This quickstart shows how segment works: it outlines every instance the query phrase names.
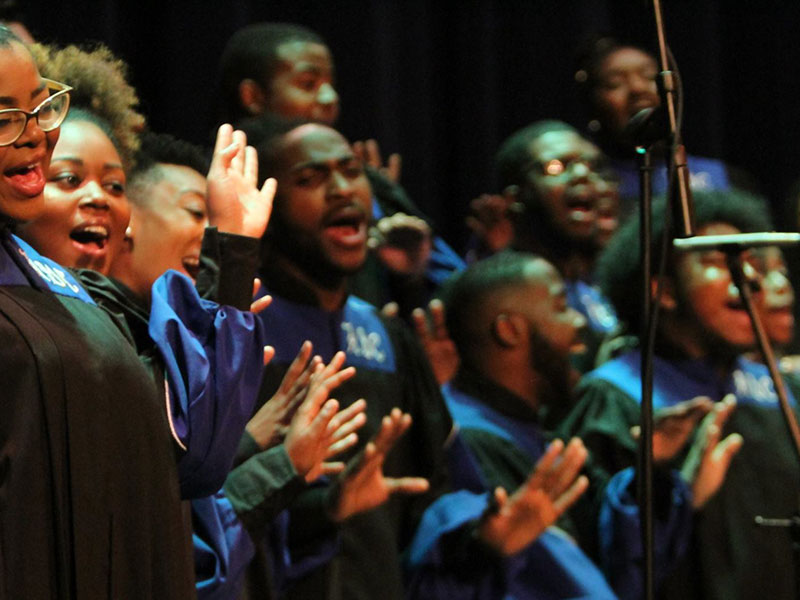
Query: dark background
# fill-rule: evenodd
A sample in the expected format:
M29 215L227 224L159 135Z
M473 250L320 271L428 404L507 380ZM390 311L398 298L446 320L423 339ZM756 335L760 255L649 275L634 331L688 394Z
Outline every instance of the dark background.
M103 41L127 61L152 128L206 144L213 122L217 60L228 37L244 24L260 21L293 21L310 27L324 36L335 58L342 111L338 127L352 140L376 137L385 154L396 151L404 156L402 183L419 205L436 221L445 236L458 246L463 238L463 218L469 199L493 189L491 160L499 143L515 129L540 118L561 118L583 128L585 120L577 103L573 80L575 48L586 36L598 31L613 32L654 45L654 27L647 1L622 0L425 2L421 0L358 2L332 2L249 0L144 3L121 0L103 2L18 0L22 18L37 40L64 43ZM779 1L663 0L668 39L680 67L686 89L684 138L690 153L721 158L752 173L777 209L790 183L800 175L800 92L796 80L800 57L800 3ZM795 224L778 222L777 228L791 228Z

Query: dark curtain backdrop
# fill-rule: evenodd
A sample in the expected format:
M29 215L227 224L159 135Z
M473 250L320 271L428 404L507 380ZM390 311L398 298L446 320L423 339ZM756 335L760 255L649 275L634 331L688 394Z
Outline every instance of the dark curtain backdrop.
M298 22L317 30L327 41L335 57L342 110L339 127L352 140L376 137L385 153L399 151L404 159L402 183L420 206L433 217L446 237L457 245L463 240L463 218L469 199L492 189L492 157L499 143L515 129L540 118L562 118L582 128L585 120L576 101L572 77L575 48L584 37L596 31L611 31L652 44L654 26L646 1L593 0L425 2L421 0L357 2L234 0L199 2L109 0L103 3L44 0L21 0L24 21L37 39L62 43L102 41L128 61L152 128L206 144L214 118L216 63L228 36L245 24L265 20ZM796 85L800 51L800 3L775 0L743 3L714 0L664 0L668 40L680 66L686 91L685 142L691 153L719 157L754 174L776 209L790 183L800 175L800 91Z

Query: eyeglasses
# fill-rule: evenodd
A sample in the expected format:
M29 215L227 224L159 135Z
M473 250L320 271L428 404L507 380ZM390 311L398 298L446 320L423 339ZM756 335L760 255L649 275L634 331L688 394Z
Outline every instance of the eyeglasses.
M589 172L597 174L603 171L606 167L605 161L601 159L590 159L577 158L565 160L555 159L547 161L535 161L530 165L542 175L548 177L558 177L563 175L567 172L573 170L576 166L581 165Z
M29 112L18 108L4 109L0 110L0 146L5 146L13 144L22 136L30 119L35 117L38 125L42 131L47 132L53 131L61 125L68 112L70 101L69 93L73 88L64 84L44 78L42 80L51 94L36 107L33 111Z

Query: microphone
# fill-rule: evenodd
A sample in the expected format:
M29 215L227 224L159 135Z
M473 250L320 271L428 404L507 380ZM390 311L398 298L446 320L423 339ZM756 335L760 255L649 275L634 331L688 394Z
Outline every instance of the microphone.
M666 114L662 107L659 105L642 109L635 114L630 119L624 128L622 134L622 139L634 146L649 146L659 141L663 141L667 139L669 134L668 124L666 118Z
M775 246L791 246L800 244L800 233L782 232L757 232L752 233L700 236L696 236L688 238L676 238L673 242L675 249L683 251L719 250L729 252L740 251L751 248Z

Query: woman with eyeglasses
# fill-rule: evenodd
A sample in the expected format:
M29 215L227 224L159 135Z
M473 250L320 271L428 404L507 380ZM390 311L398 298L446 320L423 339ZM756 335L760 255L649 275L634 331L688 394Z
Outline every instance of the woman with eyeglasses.
M0 296L0 528L0 598L191 598L194 594L191 562L180 503L175 453L166 416L152 379L116 322L97 307L72 274L12 234L12 228L41 216L44 206L45 177L69 104L67 87L42 79L28 50L8 29L0 27Z
M87 52L74 46L62 50L33 44L30 49L44 75L71 83L69 98L71 109L65 118L50 166L45 173L46 184L44 193L45 209L37 218L19 226L16 232L42 254L66 267L90 269L107 275L114 259L122 248L131 210L126 195L126 173L132 164L134 154L139 146L138 131L144 127L144 117L134 109L138 102L135 90L127 83L125 76L126 66L103 46Z

